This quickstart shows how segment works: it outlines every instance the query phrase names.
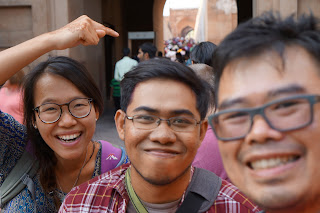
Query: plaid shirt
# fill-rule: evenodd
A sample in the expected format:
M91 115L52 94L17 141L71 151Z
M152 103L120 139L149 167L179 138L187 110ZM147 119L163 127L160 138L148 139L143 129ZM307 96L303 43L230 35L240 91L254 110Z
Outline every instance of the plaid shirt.
M92 213L101 212L114 213L112 212L125 213L129 202L129 197L125 188L125 173L130 164L126 164L101 175L83 184L72 189L64 200L59 212L63 213L66 212L90 212ZM219 213L221 212L240 213L259 212L259 208L255 205L239 191L237 187L222 179L222 184L219 193L213 205L206 213Z

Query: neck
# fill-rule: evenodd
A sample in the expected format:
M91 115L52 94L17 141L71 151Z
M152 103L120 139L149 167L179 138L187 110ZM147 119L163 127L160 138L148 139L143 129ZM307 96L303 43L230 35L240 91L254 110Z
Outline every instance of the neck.
M86 152L83 153L80 158L79 158L75 160L68 160L57 157L58 159L57 164L55 168L55 174L58 181L57 182L58 188L60 188L65 192L69 192L73 187L78 185L90 179L91 179L95 164L95 158L97 153L95 151L93 143L89 143Z
M134 190L139 198L145 202L157 204L172 202L181 199L183 195L189 184L191 177L191 167L188 168L184 174L177 179L170 183L165 185L155 185L147 181L135 170L133 166L131 166L131 183Z

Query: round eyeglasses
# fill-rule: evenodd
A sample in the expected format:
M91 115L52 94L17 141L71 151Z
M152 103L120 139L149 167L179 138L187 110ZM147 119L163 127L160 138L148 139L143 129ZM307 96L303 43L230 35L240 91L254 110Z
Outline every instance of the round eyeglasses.
M179 132L188 132L193 131L196 126L202 122L200 121L198 122L197 120L191 117L172 117L168 119L162 119L156 116L150 115L135 115L131 117L127 116L126 117L127 119L132 120L134 127L138 129L149 130L155 129L156 128L160 125L161 121L166 121L168 125L173 130Z
M218 139L224 141L230 141L245 138L252 128L253 122L254 115L261 115L271 128L282 132L296 130L307 126L313 122L313 105L320 101L320 95L298 95L273 101L259 107L255 108L233 109L221 111L210 116L208 120Z
M83 118L89 115L91 111L92 106L91 102L94 100L91 98L76 98L78 99L74 99L67 103L62 104L50 103L46 103L36 107L33 110L37 112L39 119L44 123L53 123L57 122L60 118L62 114L62 106L68 106L68 109L71 115L76 118Z

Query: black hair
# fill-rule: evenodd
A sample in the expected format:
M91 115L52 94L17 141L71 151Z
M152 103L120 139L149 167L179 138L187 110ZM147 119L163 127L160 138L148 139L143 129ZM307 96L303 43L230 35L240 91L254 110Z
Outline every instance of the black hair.
M253 57L271 50L283 57L283 53L286 47L291 46L299 46L303 48L314 58L316 62L320 63L320 21L311 14L309 15L302 15L296 19L293 15L283 19L280 17L279 13L267 12L262 15L262 16L254 18L246 22L241 24L220 43L214 54L213 61L213 66L216 72L215 83L215 98L217 98L219 84L224 68L232 61L244 57Z
M39 64L28 74L27 74L23 83L24 93L24 117L27 130L28 138L32 142L32 147L40 164L40 180L45 192L55 191L56 185L56 178L54 174L54 167L57 162L54 152L46 143L41 136L38 130L34 128L35 117L34 106L35 108L34 102L35 86L37 82L43 75L47 73L60 76L68 80L72 83L84 94L88 97L93 99L94 107L98 110L101 116L103 109L103 101L101 93L86 68L78 62L70 58L62 56L48 58L48 60ZM59 201L58 201L55 196L56 206Z
M123 55L125 56L129 56L130 52L130 49L126 47L124 48L123 49Z
M168 79L184 83L192 89L196 96L197 107L196 107L200 114L202 120L206 117L207 111L210 104L210 96L209 91L210 91L208 83L198 77L193 70L186 66L180 63L165 59L161 58L156 58L139 63L134 69L130 71L125 74L123 79L120 84L121 88L121 109L126 113L127 108L131 101L133 92L135 88L139 83L147 81L151 79Z
M213 43L208 41L206 42L202 42L197 45L192 49L190 54L190 58L195 64L199 63L206 64L210 66L212 66L212 60L213 54L215 50L218 47Z
M146 42L139 46L139 47L142 51L144 53L148 53L150 59L155 57L156 56L157 48L150 42Z

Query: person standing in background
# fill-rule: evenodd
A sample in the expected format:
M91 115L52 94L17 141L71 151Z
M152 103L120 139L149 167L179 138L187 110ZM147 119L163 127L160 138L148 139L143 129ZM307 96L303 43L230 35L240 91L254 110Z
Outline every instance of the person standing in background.
M138 64L138 63L136 60L132 59L129 57L130 51L130 49L126 47L124 48L123 49L123 53L124 57L116 63L115 67L114 80L113 78L110 84L111 90L111 92L114 103L115 113L119 108L120 110L120 100L121 96L120 89L120 82L125 74Z
M144 43L139 47L138 54L139 62L140 62L154 58L156 56L157 48L150 42L146 42Z
M120 81L115 80L117 79L112 79L110 85L111 91L110 93L112 97L114 104L115 111L113 112L115 112L122 107L120 105L121 96L120 85Z
M202 142L193 161L192 165L196 167L206 169L214 173L221 178L230 182L231 182L228 177L223 165L220 152L219 150L218 141L215 135L210 126L209 125L205 137ZM194 64L189 66L199 77L207 82L211 87L210 96L211 94L211 104L208 110L207 117L215 111L214 104L214 71L212 67L205 64Z
M120 82L122 79L125 73L126 73L130 70L139 63L136 60L132 59L129 57L130 51L130 49L126 47L127 48L123 48L123 53L124 57L116 63L115 68L114 79Z
M25 75L25 71L21 70L5 82L5 84L1 87L0 92L0 110L13 116L18 122L22 124L23 122L23 112L22 93L21 84L23 79Z

